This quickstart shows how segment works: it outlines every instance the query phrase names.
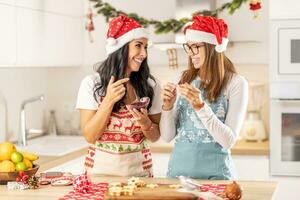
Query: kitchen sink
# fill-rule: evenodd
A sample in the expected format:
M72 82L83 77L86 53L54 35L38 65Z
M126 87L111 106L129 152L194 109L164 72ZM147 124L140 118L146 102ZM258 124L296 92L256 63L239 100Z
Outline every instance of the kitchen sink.
M44 136L28 140L28 145L26 146L16 146L18 150L22 150L34 153L39 155L40 156L62 156L75 151L86 147L89 145L86 141L83 136Z

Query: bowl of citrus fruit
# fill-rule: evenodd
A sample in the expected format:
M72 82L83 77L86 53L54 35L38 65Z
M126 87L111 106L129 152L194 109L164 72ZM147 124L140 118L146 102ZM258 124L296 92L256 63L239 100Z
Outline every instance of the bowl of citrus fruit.
M38 171L39 165L33 163L39 158L36 154L28 152L22 151L18 151L13 143L7 142L2 142L4 143L0 143L0 184L5 184L9 181L16 181L16 180L19 176L19 172L24 172L25 175L32 176Z

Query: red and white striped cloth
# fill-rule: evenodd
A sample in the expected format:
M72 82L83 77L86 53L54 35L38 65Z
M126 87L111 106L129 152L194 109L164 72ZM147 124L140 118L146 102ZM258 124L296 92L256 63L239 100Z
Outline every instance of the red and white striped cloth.
M105 192L106 192L108 187L108 183L105 183L102 182L98 183L91 183L89 184L89 188L86 193L84 193L74 189L64 196L58 199L61 200L103 200L104 198Z
M101 182L99 183L91 183L89 184L89 188L86 193L83 192L75 189L71 191L63 197L58 199L61 200L104 200L104 196L108 188L108 183ZM203 184L203 185L199 187L199 191L204 192L210 192L218 196L224 200L228 200L229 199L224 197L224 192L226 185L227 184ZM200 197L198 200L206 200L204 199Z
M203 184L197 189L201 192L210 192L218 196L219 197L220 197L224 200L229 200L229 199L225 197L225 191L224 193L226 186L226 184ZM204 199L200 197L198 200L206 200Z

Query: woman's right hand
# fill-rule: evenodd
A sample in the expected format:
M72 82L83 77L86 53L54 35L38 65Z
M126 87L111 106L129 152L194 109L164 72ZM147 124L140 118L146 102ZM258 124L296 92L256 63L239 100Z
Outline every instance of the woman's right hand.
M163 110L170 110L172 109L176 99L176 85L172 83L166 83L168 84L164 85L161 95L161 99L163 102Z
M104 99L111 103L115 104L117 102L126 94L126 89L124 85L124 83L125 83L131 79L127 78L124 78L119 80L115 82L115 78L113 75L110 80L107 88L106 95Z

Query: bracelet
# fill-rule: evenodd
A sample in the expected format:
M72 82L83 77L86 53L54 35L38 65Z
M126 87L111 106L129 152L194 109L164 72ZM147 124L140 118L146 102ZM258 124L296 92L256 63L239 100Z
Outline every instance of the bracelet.
M200 110L204 107L205 103L203 101L198 107L197 105L197 108L194 109L198 111Z
M165 111L169 111L173 109L173 105L170 109L165 109L163 105L162 108L162 110Z
M150 131L152 128L153 123L150 119L151 123L149 127L150 128L144 129L141 130L143 131Z
M201 109L204 107L205 103L203 101L200 106L200 110Z

